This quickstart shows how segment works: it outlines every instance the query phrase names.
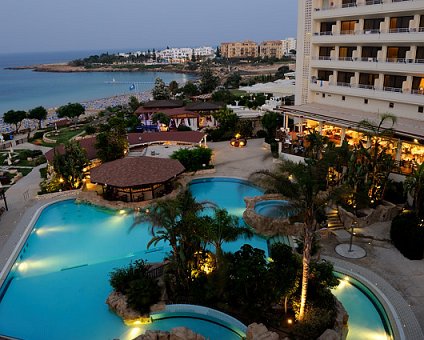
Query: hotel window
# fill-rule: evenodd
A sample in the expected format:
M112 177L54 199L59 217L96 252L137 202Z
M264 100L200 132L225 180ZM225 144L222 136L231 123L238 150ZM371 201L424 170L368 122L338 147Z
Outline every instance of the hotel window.
M368 99L364 99L364 104L368 104Z
M418 63L424 63L424 46L419 46L418 48L417 46L416 57L415 62Z
M337 25L336 24L335 20L334 22L321 22L320 29L320 33L323 34L331 34L333 25Z
M342 60L352 60L353 51L357 50L356 49L356 47L344 46L340 46L339 51L339 58Z
M390 24L389 28L390 28L389 32L391 33L406 32L409 30L409 23L412 19L413 21L413 16L404 16L400 17L394 17L390 18Z
M365 19L364 22L364 33L367 34L374 33L378 33L380 30L380 23L384 21L384 18L378 18L376 19Z
M424 15L421 15L419 29L420 32L424 32Z
M412 93L417 94L424 94L424 77L413 77L412 86Z
M381 51L382 47L372 46L364 46L362 49L362 60L369 61L374 61L376 60L378 55L378 51Z
M424 107L423 106L419 106L418 108L418 112L420 113L424 113Z
M392 102L389 103L389 108L394 108L394 103Z
M322 98L325 98L326 94L325 96L325 93L322 93Z
M379 75L377 74L364 73L360 73L359 78L359 84L363 86L360 87L371 89L374 88L375 81L379 78Z
M350 21L342 21L341 24L341 34L353 34L355 30L355 24L358 23L358 20L352 20Z
M406 57L406 52L409 51L409 47L397 47L389 46L387 49L387 61L390 62L404 62Z
M321 46L319 50L319 59L324 60L329 59L331 55L331 51L335 49L335 47L333 46Z
M350 86L350 80L354 75L354 73L352 72L343 72L339 71L337 77L337 85L340 86Z
M403 83L406 79L406 76L399 76L389 75L385 75L384 80L384 90L388 91L401 92Z
M323 70L318 70L318 73L317 80L328 81L329 81L329 77L333 75L333 71Z
M342 96L342 101L345 101L346 97L345 99L345 96Z

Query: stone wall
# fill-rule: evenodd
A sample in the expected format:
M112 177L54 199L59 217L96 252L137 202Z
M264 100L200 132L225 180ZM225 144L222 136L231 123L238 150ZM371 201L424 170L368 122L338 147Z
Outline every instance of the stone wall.
M132 340L205 340L205 337L190 330L184 327L172 328L171 332L157 330L157 331L148 330L146 333L139 336Z
M356 216L352 213L346 210L340 206L338 206L338 210L341 222L342 222L345 228L350 228L353 222L356 222L356 227L361 228L368 226L377 222L381 222L390 221L396 216L400 213L401 209L395 205L387 201L383 201L382 204L378 205L375 209L364 209L359 211L366 215L361 217Z
M291 223L289 218L279 218L267 217L256 213L255 206L257 202L269 200L279 200L284 199L281 195L275 194L270 194L268 195L249 197L245 198L246 205L246 209L243 214L243 218L246 223L257 231L259 234L267 236L282 235L299 236L303 230L303 223Z

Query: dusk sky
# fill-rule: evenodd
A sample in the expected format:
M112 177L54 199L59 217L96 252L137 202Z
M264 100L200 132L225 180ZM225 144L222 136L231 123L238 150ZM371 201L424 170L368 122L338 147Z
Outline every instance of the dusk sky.
M117 49L127 50L154 48L210 45L215 46L224 41L233 41L249 39L256 41L279 39L296 36L297 8L297 0L266 0L262 1L244 0L216 0L212 1L196 0L124 0L116 1L94 0L1 0L0 11L0 53L47 51L57 51Z

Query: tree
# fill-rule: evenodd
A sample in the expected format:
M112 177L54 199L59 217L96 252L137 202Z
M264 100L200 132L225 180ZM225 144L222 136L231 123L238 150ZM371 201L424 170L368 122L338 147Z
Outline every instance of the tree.
M82 184L82 180L84 175L83 170L89 163L86 152L80 145L77 141L69 141L64 147L66 151L62 154L55 154L53 162L54 171L58 174L63 181L63 186L67 189L75 189L79 188Z
M178 92L179 88L179 86L177 82L178 81L173 80L169 83L168 88L169 90L172 95L174 95Z
M171 120L169 116L162 112L157 112L152 115L152 121L154 124L158 124L156 123L159 122L162 124L166 124L164 125L169 126L170 120Z
M156 78L154 87L152 91L153 98L156 100L160 100L169 99L170 97L170 95L169 91L164 82L161 78Z
M5 123L15 125L15 131L17 134L19 130L24 119L27 118L27 113L24 111L18 110L20 111L10 110L3 114L3 119Z
M369 191L368 195L371 199L371 203L377 204L382 199L389 175L393 167L394 162L390 155L387 154L387 148L381 146L381 140L393 136L394 132L393 126L395 125L397 120L396 117L390 114L382 114L378 123L367 120L360 121L358 125L359 127L369 139L373 143L366 151L362 150L363 155L367 161L368 165L368 170L366 179L369 183Z
M132 96L129 98L129 102L128 104L130 108L132 113L133 113L137 110L140 105L140 103L138 99L134 96Z
M413 173L413 174L407 177L404 183L405 192L406 191L412 195L413 199L413 206L415 210L417 217L424 218L424 163L420 164L422 165L417 165L417 169Z
M240 134L241 136L246 137L251 137L253 133L253 129L252 122L249 120L239 120L236 125L236 132Z
M205 64L203 64L201 68L200 79L200 90L202 94L210 93L213 92L218 85L219 83L219 78L213 74L213 73L209 65Z
M220 129L222 129L226 131L234 132L236 129L237 124L239 120L239 117L230 109L225 108L213 113L213 117L218 121Z
M186 97L191 97L199 94L199 90L198 88L193 82L189 81L183 86L182 91Z
M305 149L308 157L311 157L317 159L321 159L323 154L323 150L324 150L329 141L329 138L320 134L318 131L310 131L308 135L306 135L306 138Z
M321 213L320 211L325 204L330 198L328 192L325 192L326 179L328 171L328 165L323 161L307 159L304 163L296 163L289 161L284 161L273 171L264 170L256 172L251 176L252 180L259 185L266 189L265 193L278 193L289 199L289 203L286 207L292 221L297 220L303 222L303 239L304 243L302 265L302 283L299 314L298 318L301 322L305 315L305 310L308 286L309 273L312 250L313 236L320 222Z
M39 106L29 111L28 118L30 119L34 119L38 120L38 126L40 130L41 128L41 124L43 119L44 121L47 117L47 111L43 106Z
M114 116L109 119L108 124L101 127L101 131L96 137L96 142L95 146L97 150L97 156L102 162L106 162L125 157L125 153L128 148L128 141L126 135L126 120L120 117Z
M67 103L69 104L60 107L56 110L58 117L61 118L66 117L74 121L75 125L78 120L79 116L85 113L85 108L79 103Z
M241 77L239 72L235 72L231 74L230 74L227 79L224 85L225 85L226 88L238 88L241 80Z
M218 208L215 208L214 215L210 219L207 230L207 241L215 247L216 263L217 269L219 269L223 257L222 244L224 242L231 242L237 240L241 235L245 235L249 238L253 236L253 232L249 227L245 227L239 226L239 221L238 217L228 214L227 210Z
M274 139L278 125L279 114L275 112L266 112L263 116L261 120L262 125L265 130L267 131L268 139L269 140Z
M221 54L219 46L218 45L216 49L215 56L216 58L220 58L221 56Z

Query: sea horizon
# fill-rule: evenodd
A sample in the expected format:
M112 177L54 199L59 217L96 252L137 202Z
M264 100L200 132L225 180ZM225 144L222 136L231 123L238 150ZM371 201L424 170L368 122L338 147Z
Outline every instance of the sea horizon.
M10 110L29 110L38 106L43 106L47 108L53 108L72 102L83 102L120 95L149 91L153 88L154 81L158 76L168 83L173 80L182 83L194 79L194 75L169 72L154 72L150 71L134 72L93 72L69 73L35 72L31 70L6 70L7 67L27 66L41 64L66 62L104 52L88 51L39 52L21 53L6 53L0 54L0 116ZM136 91L130 89L132 83L137 84ZM118 52L110 50L109 54Z

